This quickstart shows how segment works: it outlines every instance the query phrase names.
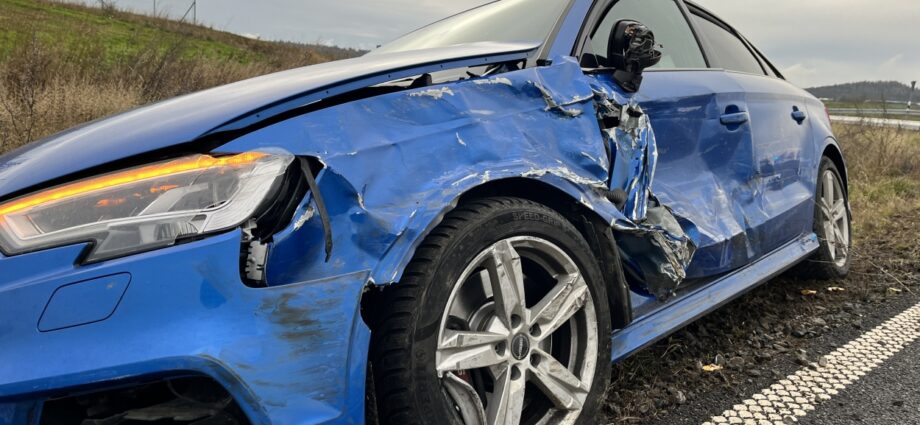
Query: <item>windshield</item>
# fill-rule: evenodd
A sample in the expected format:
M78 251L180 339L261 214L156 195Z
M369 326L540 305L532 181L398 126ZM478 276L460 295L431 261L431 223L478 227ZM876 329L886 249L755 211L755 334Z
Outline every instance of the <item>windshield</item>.
M544 42L569 4L570 0L499 0L467 11L422 28L389 43L371 52L371 54L396 52L441 47L477 42Z

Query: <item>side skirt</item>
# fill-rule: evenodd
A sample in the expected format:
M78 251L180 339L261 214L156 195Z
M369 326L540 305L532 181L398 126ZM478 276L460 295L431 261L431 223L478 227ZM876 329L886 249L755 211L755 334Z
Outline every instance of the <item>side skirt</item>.
M638 319L625 328L614 332L612 346L612 358L614 362L620 361L687 325L773 278L805 259L819 247L817 236L813 233L790 243L744 268L724 276Z

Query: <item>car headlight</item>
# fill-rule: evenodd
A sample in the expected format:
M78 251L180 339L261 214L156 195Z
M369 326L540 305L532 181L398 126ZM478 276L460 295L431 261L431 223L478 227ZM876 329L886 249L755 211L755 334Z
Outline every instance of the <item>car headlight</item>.
M294 156L283 153L248 152L232 156L216 157L205 155L194 155L90 178L48 189L0 204L0 247L8 256L52 247L87 242L92 242L92 249L84 261L97 261L174 244L178 239L231 229L250 219L276 190Z

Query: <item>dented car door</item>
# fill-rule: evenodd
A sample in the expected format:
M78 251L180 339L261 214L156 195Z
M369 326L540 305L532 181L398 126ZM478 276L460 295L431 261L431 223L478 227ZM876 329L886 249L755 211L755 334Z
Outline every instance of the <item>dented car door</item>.
M805 104L805 93L779 78L770 65L759 57L747 42L732 28L717 18L701 10L693 10L692 19L711 58L713 66L724 69L723 74L741 89L749 123L748 129L756 142L753 146L753 174L748 186L754 201L745 206L743 211L751 260L759 258L811 230L812 199L814 177L804 171L816 167L811 131Z
M616 22L627 19L643 22L655 33L656 40L661 43L662 58L658 65L647 72L636 98L649 115L656 136L659 156L652 189L662 203L673 210L698 249L687 272L687 278L699 278L726 272L746 264L755 253L749 244L743 217L745 209L755 201L749 184L753 175L753 141L742 87L723 73L708 68L707 61L688 22L682 4L673 0L620 0L612 5L598 23L582 57L603 62L608 42L607 35ZM611 87L615 84L609 76L598 75L599 82Z

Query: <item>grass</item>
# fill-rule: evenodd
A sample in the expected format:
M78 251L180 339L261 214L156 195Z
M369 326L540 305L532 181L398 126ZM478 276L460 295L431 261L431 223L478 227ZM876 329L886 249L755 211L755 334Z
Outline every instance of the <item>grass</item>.
M101 49L98 55L108 63L116 63L131 58L152 47L161 50L168 50L177 36L184 40L183 56L234 62L244 64L259 62L279 63L288 61L285 56L293 54L318 62L338 59L355 55L355 51L322 46L260 41L201 26L160 18L112 10L103 10L65 3L33 0L0 0L0 60L14 53L17 46L27 42L35 33L43 43L53 43L63 50L81 52L86 50L87 44L94 49Z
M871 126L847 125L835 125L835 132L846 155L850 184L850 200L855 214L854 227L857 244L862 236L887 229L892 218L905 213L910 213L920 208L920 132Z
M152 102L272 72L360 55L359 51L323 46L255 40L197 25L129 13L110 8L99 9L64 3L36 0L0 0L0 153L81 123Z

